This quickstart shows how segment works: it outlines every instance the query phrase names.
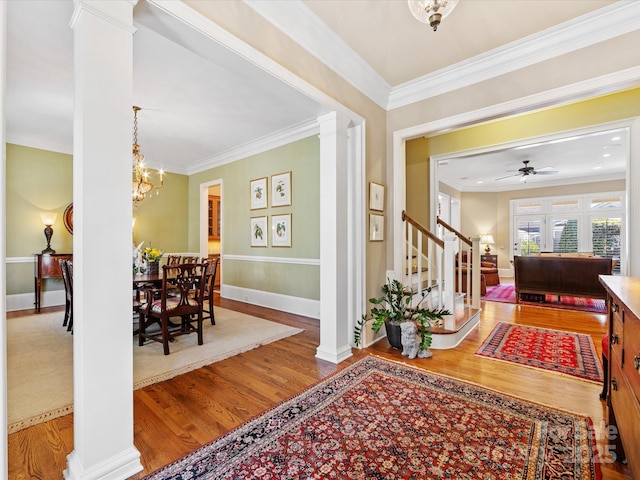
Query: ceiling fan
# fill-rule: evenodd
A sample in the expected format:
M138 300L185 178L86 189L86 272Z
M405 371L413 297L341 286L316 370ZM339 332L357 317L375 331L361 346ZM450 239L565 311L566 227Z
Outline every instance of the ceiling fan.
M528 165L530 161L528 160L523 160L524 167L520 168L517 172L503 177L497 178L496 181L502 180L508 178L520 176L520 182L525 183L529 175L546 175L557 174L559 170L557 170L552 167L544 167L540 169L536 169Z

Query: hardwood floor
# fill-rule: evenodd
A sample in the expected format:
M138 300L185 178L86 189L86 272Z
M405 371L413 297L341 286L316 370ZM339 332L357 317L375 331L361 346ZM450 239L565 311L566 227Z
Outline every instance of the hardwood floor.
M487 302L483 302L483 310L480 324L459 347L451 350L435 350L432 358L408 360L382 340L372 347L363 351L354 349L354 356L337 366L315 358L315 351L319 341L319 324L316 320L223 299L216 299L218 305L259 317L304 328L304 332L166 381L134 391L134 441L141 454L144 471L131 478L137 480L170 462L178 459L277 403L297 393L322 378L352 363L368 353L390 358L536 402L590 416L596 428L598 445L602 449L605 406L598 398L601 387L584 381L476 356L475 352L498 321L591 334L600 354L600 340L606 328L604 315ZM66 466L66 455L73 450L73 416L69 415L9 435L9 480L62 478L61 473ZM631 479L628 469L618 463L602 463L603 480Z

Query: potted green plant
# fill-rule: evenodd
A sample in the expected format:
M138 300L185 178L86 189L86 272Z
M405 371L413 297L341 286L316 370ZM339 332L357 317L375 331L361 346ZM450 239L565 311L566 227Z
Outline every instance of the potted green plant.
M384 324L388 340L392 347L402 349L400 325L404 322L415 322L420 338L419 350L428 350L432 342L432 327L441 325L444 316L451 314L446 308L430 309L421 306L424 300L431 291L431 287L424 290L416 307L411 307L415 294L413 289L405 286L398 280L387 279L387 283L382 286L382 296L368 300L375 306L371 308L370 315L372 332L377 333ZM354 339L357 347L360 343L363 329L369 319L365 314L355 326Z

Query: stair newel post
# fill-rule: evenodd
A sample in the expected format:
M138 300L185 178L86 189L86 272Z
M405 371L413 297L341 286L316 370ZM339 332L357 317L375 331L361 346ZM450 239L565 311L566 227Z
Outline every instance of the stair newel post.
M470 239L472 243L471 251L472 253L471 260L472 258L471 267L471 280L472 284L471 289L472 294L471 297L471 304L472 308L479 309L480 307L481 289L481 263L480 236L472 236Z
M443 292L444 296L443 301L443 307L451 312L455 312L454 303L455 281L455 262L456 246L458 242L458 237L454 234L444 234L444 260L443 283L444 287Z

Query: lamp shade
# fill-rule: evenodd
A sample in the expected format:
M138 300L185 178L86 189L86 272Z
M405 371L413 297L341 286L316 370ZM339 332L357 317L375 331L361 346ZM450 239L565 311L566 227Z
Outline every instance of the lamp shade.
M481 237L480 243L483 244L487 245L491 245L495 244L495 242L492 236L493 235L487 234L483 235Z
M52 226L55 222L57 218L57 213L53 212L45 212L41 213L41 219L42 221L45 226Z

